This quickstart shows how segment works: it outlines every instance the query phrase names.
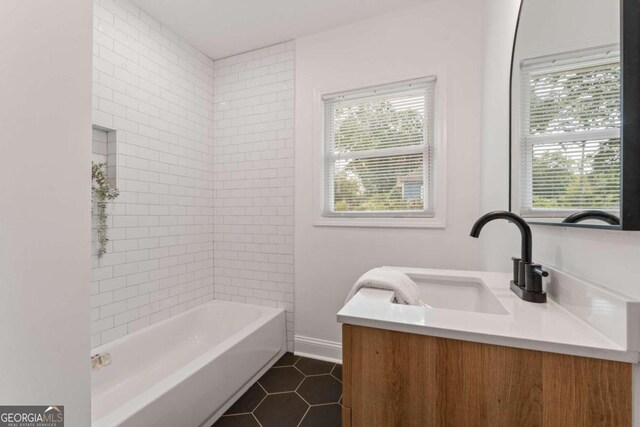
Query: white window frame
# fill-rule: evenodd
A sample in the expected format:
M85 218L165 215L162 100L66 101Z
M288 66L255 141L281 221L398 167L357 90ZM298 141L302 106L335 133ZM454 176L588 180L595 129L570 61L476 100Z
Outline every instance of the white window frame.
M518 109L512 116L513 127L512 132L512 141L518 142L511 145L512 169L511 174L513 184L511 190L511 195L513 203L513 208L529 221L557 223L558 218L562 218L585 209L553 209L531 208L531 203L525 203L522 191L524 185L528 188L532 187L531 176L524 177L523 168L521 161L524 148L522 126L522 115L528 113L529 106L527 102L527 111L522 112L523 100L523 74L522 69L526 66L530 71L539 68L548 68L549 62L554 62L558 69L570 67L579 59L586 58L585 63L591 62L595 64L608 61L611 55L619 55L619 46L614 44L597 47L584 48L548 55L538 56L520 60L520 66L513 71L517 73L517 79L514 80L512 102ZM602 131L591 131L594 135L600 133L600 137L615 137L615 131L609 129ZM531 154L527 148L527 164L531 163ZM611 213L619 214L618 210L606 210ZM618 138L621 132L621 127L618 131ZM558 138L564 141L564 136ZM555 137L546 137L550 139Z
M446 122L445 118L446 106L446 77L442 68L434 68L420 72L398 76L380 76L366 80L348 81L334 87L314 90L313 123L313 141L314 145L313 156L314 177L313 194L314 226L323 226L427 228L446 228L446 149L445 142ZM405 211L401 213L381 212L380 216L370 213L361 216L356 212L326 215L325 184L325 153L326 115L324 98L332 94L362 90L373 87L396 84L430 78L435 78L434 101L433 142L431 155L433 172L432 177L432 192L433 214L427 217L422 211L413 213Z

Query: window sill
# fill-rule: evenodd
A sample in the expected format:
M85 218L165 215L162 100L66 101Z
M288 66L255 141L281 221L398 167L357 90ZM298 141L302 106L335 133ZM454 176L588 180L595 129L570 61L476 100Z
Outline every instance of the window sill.
M322 216L315 219L313 225L319 227L368 227L391 228L425 228L442 229L446 228L443 218L432 217L428 218L422 217L373 218L357 217L326 217Z

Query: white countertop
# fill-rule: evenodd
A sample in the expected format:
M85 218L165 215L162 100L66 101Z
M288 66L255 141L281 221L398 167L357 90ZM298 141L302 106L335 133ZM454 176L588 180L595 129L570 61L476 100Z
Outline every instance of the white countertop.
M481 279L506 310L506 314L496 314L395 304L393 300L393 292L375 289L362 289L338 312L338 321L342 323L447 338L528 349L604 359L635 363L639 361L639 349L628 348L610 339L592 325L552 300L542 304L530 303L519 299L509 288L511 276L506 273L418 269L395 267L407 273L446 275Z

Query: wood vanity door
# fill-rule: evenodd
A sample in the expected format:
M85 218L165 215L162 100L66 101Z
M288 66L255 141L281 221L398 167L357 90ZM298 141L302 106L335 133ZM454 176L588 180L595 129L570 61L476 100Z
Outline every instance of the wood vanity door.
M433 337L348 325L343 325L343 426L363 427L386 426L506 426L631 426L631 364Z

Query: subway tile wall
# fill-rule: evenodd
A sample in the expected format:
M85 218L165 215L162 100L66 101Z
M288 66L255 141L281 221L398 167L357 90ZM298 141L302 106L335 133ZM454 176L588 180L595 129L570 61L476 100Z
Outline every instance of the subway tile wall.
M215 298L286 308L288 350L293 349L293 314L294 292L293 270L294 172L294 42L288 42L214 61L214 220Z
M93 123L98 126L115 130L116 146L116 182L121 194L111 207L108 253L100 259L94 256L91 289L91 320L92 348L213 299L213 73L213 61L127 0L94 0Z

